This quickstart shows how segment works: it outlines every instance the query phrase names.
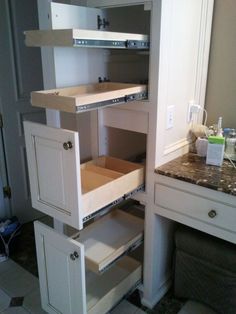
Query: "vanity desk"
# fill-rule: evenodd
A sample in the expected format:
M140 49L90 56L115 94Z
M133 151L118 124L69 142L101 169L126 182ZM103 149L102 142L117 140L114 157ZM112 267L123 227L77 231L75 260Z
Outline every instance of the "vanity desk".
M205 159L194 154L189 153L167 163L155 170L156 174L155 185L155 212L159 215L207 233L235 244L236 242L236 170L226 159L221 167L206 165Z

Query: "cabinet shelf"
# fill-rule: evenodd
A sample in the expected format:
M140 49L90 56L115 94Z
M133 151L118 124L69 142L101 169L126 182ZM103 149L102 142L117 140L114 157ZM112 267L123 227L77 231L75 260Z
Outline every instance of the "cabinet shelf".
M31 102L33 106L41 107L59 110L72 113L78 113L92 110L104 107L111 106L138 100L147 99L147 85L142 85L123 83L102 82L104 83L89 84L58 89L36 91L31 93Z
M87 268L97 273L103 272L120 257L137 246L142 243L144 226L143 219L134 216L119 210L115 210L95 222L84 229L77 236L72 238L84 245L85 251L85 259Z
M51 46L78 47L101 48L124 49L148 49L149 45L148 36L143 34L121 33L117 32L99 31L95 30L75 29L57 29L55 30L37 30L25 31L25 42L27 46L34 47Z

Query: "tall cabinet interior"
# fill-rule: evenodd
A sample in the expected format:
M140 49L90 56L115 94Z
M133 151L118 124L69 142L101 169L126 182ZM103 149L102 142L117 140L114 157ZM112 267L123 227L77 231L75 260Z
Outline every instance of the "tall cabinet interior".
M49 313L107 313L124 296L138 286L143 292L142 303L151 308L169 288L171 281L171 246L169 242L173 228L172 223L154 213L155 167L188 151L190 140L188 133L190 126L187 116L190 101L194 101L203 107L205 91L213 4L213 0L164 0L72 1L76 6L43 0L38 0L39 22L40 30L25 31L26 45L30 47L41 47L44 83L44 90L31 92L31 105L47 108L47 126L25 121L25 133L32 203L33 207L54 218L54 229L39 222L35 222L35 229L42 307ZM166 126L167 113L170 106L174 108L175 121L171 128ZM128 199L137 200L133 208L115 208ZM144 241L144 264L135 251Z

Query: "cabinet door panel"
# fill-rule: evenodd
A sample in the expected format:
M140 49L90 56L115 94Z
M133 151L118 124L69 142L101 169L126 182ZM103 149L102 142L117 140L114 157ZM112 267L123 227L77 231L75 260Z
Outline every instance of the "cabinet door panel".
M24 122L26 144L30 183L32 203L33 207L63 222L73 226L80 230L82 226L82 216L79 211L80 207L81 193L80 168L79 141L78 133L71 131L62 129L58 129L30 122Z
M39 274L41 298L42 306L45 311L51 314L57 313L66 314L86 314L86 301L85 278L84 251L84 246L71 239L57 233L52 229L39 222L35 222L35 233Z

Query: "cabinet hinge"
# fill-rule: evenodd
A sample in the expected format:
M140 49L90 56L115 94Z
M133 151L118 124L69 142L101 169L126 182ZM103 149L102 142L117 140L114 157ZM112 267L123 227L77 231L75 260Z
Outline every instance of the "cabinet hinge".
M110 82L110 80L108 78L104 77L105 78L99 77L98 78L98 82L101 83Z
M3 120L1 112L0 115L0 128L3 128Z
M105 28L110 25L109 21L104 18L102 19L99 14L97 17L97 27L99 31L101 28L101 27Z
M3 192L4 198L6 198L10 199L11 197L11 190L10 186L6 185L8 186L4 186L3 188Z

